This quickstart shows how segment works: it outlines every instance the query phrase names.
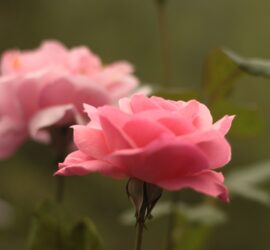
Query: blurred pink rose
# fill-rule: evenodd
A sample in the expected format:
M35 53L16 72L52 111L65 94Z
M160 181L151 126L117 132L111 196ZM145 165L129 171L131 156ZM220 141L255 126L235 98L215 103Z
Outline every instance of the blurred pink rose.
M55 125L69 125L77 121L84 119L86 115L83 111L82 103L88 103L95 107L116 102L118 99L131 93L138 84L138 80L133 74L133 68L128 62L118 62L104 66L98 57L85 47L79 47L69 50L60 43L55 41L46 41L38 49L34 50L21 52L16 50L12 51L8 51L3 54L0 68L1 72L0 81L0 158L4 158L10 156L26 139L30 137L35 140L47 143L50 138L49 133L43 129Z
M57 175L84 175L94 172L98 172L116 178L123 178L132 177L168 190L178 190L184 188L191 188L199 192L228 201L228 192L224 184L224 179L222 173L217 173L215 169L222 167L231 160L231 148L224 136L231 127L233 116L225 116L217 122L213 123L212 117L207 107L194 99L188 102L167 100L157 97L148 98L142 95L135 95L130 99L124 98L119 101L119 108L108 106L97 108L85 104L85 110L91 120L87 126L80 125L74 126L74 141L78 150L68 155L64 162L59 164Z

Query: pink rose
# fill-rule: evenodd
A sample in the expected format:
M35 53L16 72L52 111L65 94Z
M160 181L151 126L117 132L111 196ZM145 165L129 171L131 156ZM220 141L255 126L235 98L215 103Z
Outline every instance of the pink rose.
M138 84L138 80L133 74L133 68L128 62L117 62L106 66L102 65L99 57L94 54L86 47L79 47L69 50L60 43L55 41L46 41L36 50L22 52L18 51L9 51L4 53L0 66L1 73L0 80L0 158L4 158L10 156L24 141L30 137L35 140L43 142L48 142L50 138L49 133L43 129L53 126L68 126L75 122L81 121L87 117L83 111L82 103L88 103L95 107L116 102L119 98L131 93Z
M224 184L224 178L222 174L215 171L229 162L231 158L231 148L224 136L229 130L234 116L226 116L214 123L207 107L194 99L188 102L167 100L157 97L148 98L142 95L135 95L130 99L124 98L119 101L119 108L108 106L96 108L85 104L85 110L91 120L88 125L74 125L74 141L78 150L68 155L64 162L59 165L58 175L85 175L96 171L114 178L135 178L168 190L178 190L184 188L191 188L197 191L211 196L218 197L224 201L228 201L228 192Z

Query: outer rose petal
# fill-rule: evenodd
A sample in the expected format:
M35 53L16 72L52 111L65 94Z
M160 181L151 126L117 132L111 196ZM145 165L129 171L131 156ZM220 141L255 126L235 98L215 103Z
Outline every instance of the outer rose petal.
M69 56L69 66L74 73L83 74L91 74L95 73L100 70L102 66L101 63L100 59L87 48L85 47L79 47L71 50Z
M98 112L99 116L102 116L108 118L111 122L112 123L118 127L121 128L129 121L131 116L130 115L125 113L121 111L115 107L111 106L104 106L99 108L98 107Z
M134 113L133 112L130 104L130 98L126 97L122 98L119 101L118 106L119 104L119 109L124 112L130 114Z
M73 105L63 105L61 106L55 106L45 109L42 110L34 115L30 122L29 127L30 134L32 138L46 142L48 142L49 139L48 134L46 137L42 131L42 130L53 125L67 124L73 121L75 116L76 120L77 112Z
M160 106L154 102L149 98L143 95L134 95L130 100L130 105L132 109L133 113L138 113L144 111L156 109L160 109Z
M214 123L213 127L218 130L221 134L226 135L228 132L235 117L234 115L232 116L230 116L226 115L215 123Z
M181 143L171 140L171 138L164 138L156 141L144 148L138 149L123 150L117 151L108 157L108 161L112 162L112 165L119 166L122 168L126 168L128 175L150 183L156 184L163 180L167 180L168 181L201 171L208 168L208 163L206 157L196 147L191 144Z
M62 67L65 67L67 60L67 51L65 47L59 42L55 41L45 41L38 49L30 51L21 52L17 50L7 51L3 56L1 64L1 68L2 74L16 74L27 73L46 68L46 67L56 65L62 65Z
M184 141L193 144L197 145L197 146L205 155L208 159L210 166L211 169L213 169L221 167L227 164L231 159L231 149L230 145L227 141L222 134L215 130L211 130L213 131L205 131L189 134L185 136L179 138L180 141Z
M39 94L40 87L38 83L37 85L39 79L27 77L26 78L18 80L17 85L18 83L18 87L16 89L17 96L19 104L18 104L25 119L29 120L33 113L37 111L39 107L38 108ZM31 98L29 95L31 92Z
M57 175L65 175L63 176L80 175L78 176L86 175L93 172L99 172L105 175L109 175L113 177L114 178L122 178L126 177L125 173L120 169L113 167L109 164L103 161L93 159L82 152L80 151L76 151L74 152L73 152L67 156L64 162L59 164L59 170L54 174Z
M108 148L106 144L104 136L103 131L89 127L80 125L76 125L78 126L73 126L74 130L74 141L79 150L88 155L94 158L98 158L103 156L109 152Z
M12 155L22 143L23 143L27 136L27 133L24 128L20 127L21 126L17 124L17 121L12 121L6 118L2 118L0 121L0 159L4 159Z
M16 89L15 84L18 79L17 77L9 76L4 76L0 78L0 116L7 116L12 120L16 119L21 120L22 118L22 113L17 101Z
M131 148L135 147L134 143L132 142L123 130L122 130L111 122L108 118L104 116L100 116L100 120L102 128L103 128L104 134L105 139L108 146L109 150L113 151L123 149Z
M175 111L179 109L180 107L184 105L184 104L179 103L175 101L170 100L166 100L160 97L152 96L150 99L159 106L163 109L171 111Z
M60 77L62 78L57 78L52 80L46 84L46 86L42 89L40 97L40 104L41 108L48 107L56 105L63 105L67 104L72 103L75 101L75 87L70 80L66 77ZM64 89L64 94L59 94L63 91Z
M201 172L194 175L190 176L183 177L178 179L176 178L173 180L163 180L156 184L165 189L172 190L178 190L184 188L191 188L196 190L197 191L211 196L220 198L222 201L227 202L229 201L229 197L227 188L224 185L224 178L222 174L209 170L205 170Z
M202 128L200 129L206 128L210 126L212 126L213 121L212 116L207 106L201 103L199 103L199 108L198 113L193 121L193 124L198 128Z
M91 105L85 104L83 104L85 114L86 112L89 118L90 118L91 122L89 122L87 126L91 127L92 128L101 129L100 119L99 118L98 113L98 109L95 107Z

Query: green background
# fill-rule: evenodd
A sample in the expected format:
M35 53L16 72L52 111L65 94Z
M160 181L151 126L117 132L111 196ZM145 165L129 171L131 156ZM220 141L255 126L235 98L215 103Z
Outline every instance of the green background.
M0 0L0 52L10 48L30 49L36 47L45 39L59 39L68 46L87 45L106 62L122 59L130 60L135 66L137 75L143 83L161 84L162 75L155 7L152 0ZM170 38L172 47L173 83L177 86L196 88L199 92L202 72L202 65L209 51L216 47L228 47L244 56L270 58L270 34L269 30L270 18L269 12L270 4L268 0L249 1L245 0L170 0L168 7L168 20L170 28ZM52 165L53 153L48 147L29 142L11 159L0 163L0 198L6 200L14 207L16 216L11 226L6 230L0 230L0 250L24 250L26 245L25 239L28 235L31 215L36 205L45 198L52 198L55 180L51 177L56 167ZM114 181L108 178L96 175L85 177L70 177L67 181L68 185L65 205L71 213L80 216L87 215L92 218L104 240L105 249L116 250L132 249L134 228L122 226L118 219L121 212L130 207L125 192L125 182ZM224 209L229 212L229 222L217 228L206 249L210 250L247 249L268 250L270 246L270 208L239 198L234 198L229 205L224 205ZM246 77L239 81L231 98L236 102L257 105L264 122L263 131L254 137L244 138L230 138L233 150L233 160L227 168L228 173L234 166L243 167L248 164L269 158L270 126L270 81L258 78ZM151 222L145 234L145 249L164 249L166 236L167 218ZM183 192L183 198L188 199L194 196L193 192ZM167 198L168 194L164 194L163 200Z

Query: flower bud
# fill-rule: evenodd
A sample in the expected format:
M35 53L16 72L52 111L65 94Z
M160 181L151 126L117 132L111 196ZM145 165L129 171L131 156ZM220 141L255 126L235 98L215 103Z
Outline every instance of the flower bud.
M155 185L141 181L141 180L134 178L130 178L127 184L126 188L127 194L134 206L136 211L135 216L138 224L139 223L144 223L146 219L150 219L151 217L151 212L155 205L157 201L158 201L162 194L162 189Z

